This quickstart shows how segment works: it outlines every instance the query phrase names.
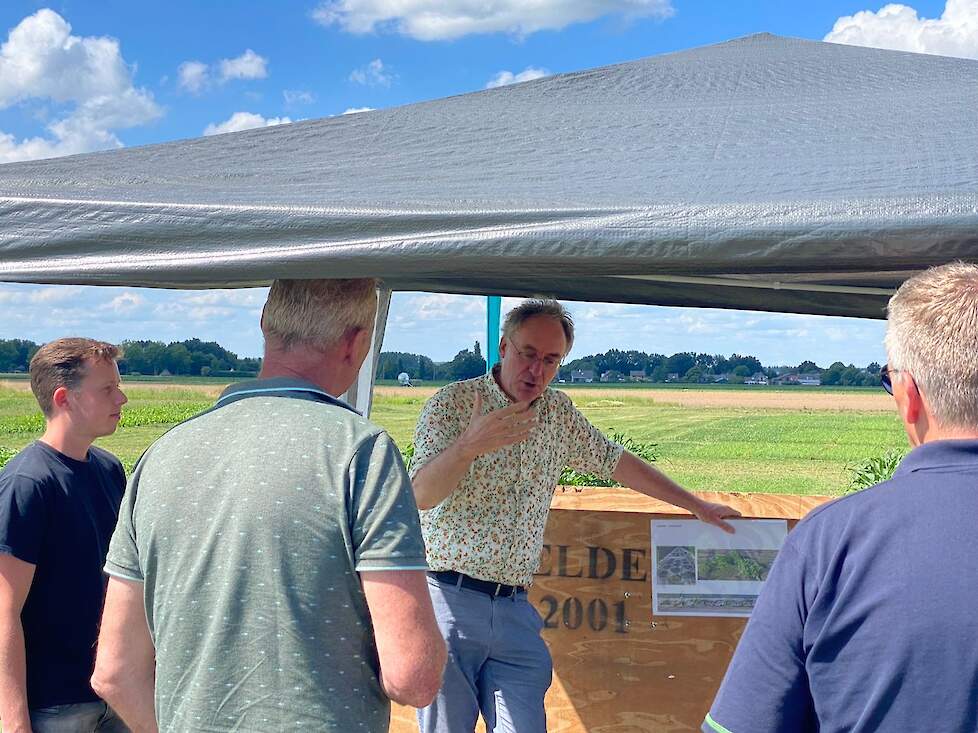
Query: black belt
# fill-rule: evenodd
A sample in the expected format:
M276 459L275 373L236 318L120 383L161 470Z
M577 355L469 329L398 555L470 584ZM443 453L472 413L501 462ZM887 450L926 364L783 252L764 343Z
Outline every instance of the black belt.
M438 581L447 584L478 591L494 597L499 596L510 597L521 591L525 591L525 587L491 582L471 577L467 575L453 571L429 571L428 575Z

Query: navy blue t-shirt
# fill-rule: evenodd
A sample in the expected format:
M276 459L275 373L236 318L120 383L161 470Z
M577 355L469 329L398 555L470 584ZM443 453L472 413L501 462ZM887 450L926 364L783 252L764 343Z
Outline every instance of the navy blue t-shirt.
M0 473L0 551L37 566L21 616L25 635L28 706L34 708L98 700L89 683L93 668L96 642L106 583L102 570L125 486L125 476L121 463L109 453L96 447L90 448L87 461L77 461L38 441L18 453Z
M844 732L978 731L978 440L950 440L927 443L913 450L902 462L891 480L815 509L789 535L769 575L702 730L707 733L763 733L768 731L838 733Z

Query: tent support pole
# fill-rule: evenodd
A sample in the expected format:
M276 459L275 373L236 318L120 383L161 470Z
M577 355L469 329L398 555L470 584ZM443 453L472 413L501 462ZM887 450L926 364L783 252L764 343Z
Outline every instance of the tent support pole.
M373 390L388 317L392 291L384 285L380 285L378 292L378 305L371 347L360 369L357 379L350 389L340 397L349 404L353 406L365 417L369 417L372 404Z
M499 337L501 305L501 296L487 296L487 321L486 354L487 373L490 373L494 365L499 362Z

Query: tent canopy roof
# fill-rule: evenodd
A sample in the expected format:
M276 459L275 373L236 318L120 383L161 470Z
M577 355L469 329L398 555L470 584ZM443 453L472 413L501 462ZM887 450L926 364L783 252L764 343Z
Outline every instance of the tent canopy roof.
M382 277L392 289L459 293L556 296L564 299L702 306L882 317L887 293L915 270L978 253L978 124L978 62L854 47L760 34L722 44L403 107L151 146L0 166L0 281L196 288L262 285L277 277Z

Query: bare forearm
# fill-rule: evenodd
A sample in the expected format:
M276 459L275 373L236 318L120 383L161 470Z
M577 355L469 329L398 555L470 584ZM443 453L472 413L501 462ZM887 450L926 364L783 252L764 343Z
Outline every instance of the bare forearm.
M701 506L703 502L657 469L626 451L621 458L613 476L616 481L643 494L695 513Z
M455 490L470 468L475 457L462 441L456 441L419 470L412 481L413 490L418 507L423 510L432 508L440 503Z
M158 729L155 714L154 692L155 682L153 671L137 670L133 667L121 669L114 675L103 677L106 672L97 667L92 682L94 690L109 704L128 726L133 733L157 733Z
M0 720L4 733L30 733L31 729L26 690L26 661L24 635L20 618L17 614L0 617Z

